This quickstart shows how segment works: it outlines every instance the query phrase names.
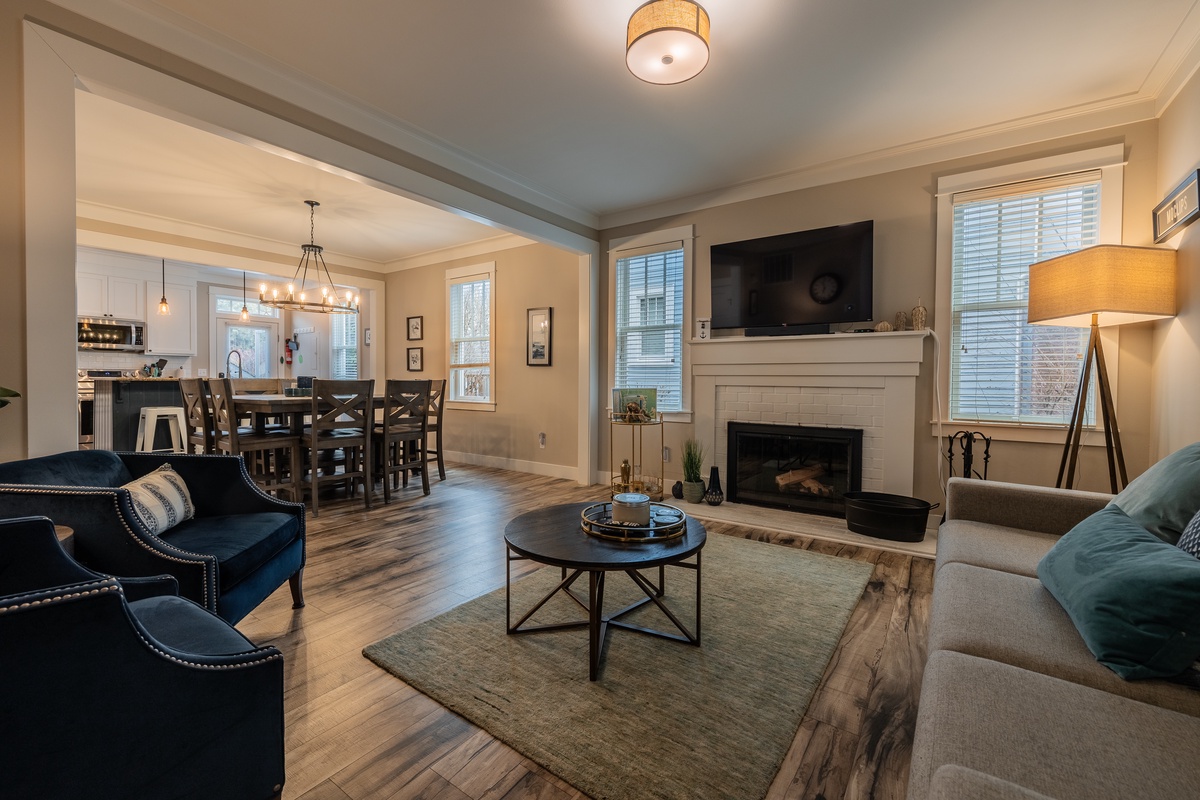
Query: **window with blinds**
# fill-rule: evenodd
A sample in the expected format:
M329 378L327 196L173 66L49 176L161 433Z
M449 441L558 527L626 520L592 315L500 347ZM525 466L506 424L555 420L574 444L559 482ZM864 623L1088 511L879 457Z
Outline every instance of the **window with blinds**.
M953 420L1064 424L1070 419L1088 336L1088 330L1027 324L1028 265L1099 243L1101 174L1097 171L955 194L953 198L952 307L952 335L950 345L950 413Z
M682 411L684 292L684 253L682 241L618 253L615 278L616 334L614 388L657 388L657 409L663 412Z
M357 379L359 375L358 350L358 314L334 314L330 316L331 326L331 378L335 380Z
M492 309L492 273L449 279L449 369L447 391L447 400L475 403L493 403L492 378L494 370L491 321Z

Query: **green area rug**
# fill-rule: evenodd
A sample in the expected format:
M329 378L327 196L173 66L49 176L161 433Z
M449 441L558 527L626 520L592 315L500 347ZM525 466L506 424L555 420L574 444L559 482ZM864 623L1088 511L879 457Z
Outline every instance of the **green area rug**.
M664 798L761 798L769 787L873 568L870 564L714 534L703 550L701 647L610 629L599 681L589 683L587 629L510 636L505 634L505 596L503 588L365 648L365 656L597 800ZM558 568L545 568L513 585L513 620L517 619L558 581ZM667 568L667 603L691 629L695 573ZM606 583L605 610L618 609L640 595L627 576L614 572ZM581 609L558 596L531 620L540 623L583 618ZM650 603L626 619L661 631L673 628ZM577 583L586 599L585 575Z

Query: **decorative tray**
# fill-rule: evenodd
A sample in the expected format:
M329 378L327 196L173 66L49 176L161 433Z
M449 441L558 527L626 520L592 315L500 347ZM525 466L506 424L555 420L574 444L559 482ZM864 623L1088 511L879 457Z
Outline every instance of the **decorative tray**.
M603 502L586 507L581 513L581 528L588 535L617 541L634 542L661 541L679 537L686 531L686 516L683 511L673 506L655 502L650 503L650 523L644 526L635 524L613 521L612 502Z

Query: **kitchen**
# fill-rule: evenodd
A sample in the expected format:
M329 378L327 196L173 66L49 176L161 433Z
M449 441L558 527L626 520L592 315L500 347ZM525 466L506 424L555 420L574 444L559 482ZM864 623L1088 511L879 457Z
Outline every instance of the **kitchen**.
M366 303L360 316L281 311L258 304L258 276L248 277L244 288L242 272L190 263L82 246L77 248L77 382L80 449L134 449L140 409L147 406L182 406L177 380L182 377L276 377L292 381L301 376L336 377L368 361L361 357L361 328L369 317ZM167 447L166 425L160 425L154 447ZM169 314L159 314L160 302L165 298ZM247 318L242 320L241 307L247 307Z

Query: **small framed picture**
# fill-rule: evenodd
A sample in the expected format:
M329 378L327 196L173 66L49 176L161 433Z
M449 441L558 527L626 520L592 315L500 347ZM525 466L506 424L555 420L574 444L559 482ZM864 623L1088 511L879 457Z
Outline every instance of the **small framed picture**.
M414 341L419 341L423 339L423 316L411 316L407 318L407 340Z
M407 349L407 370L413 372L419 372L423 370L423 347L411 347Z
M527 310L527 366L551 366L551 324L552 310L549 306L541 308L531 308Z

